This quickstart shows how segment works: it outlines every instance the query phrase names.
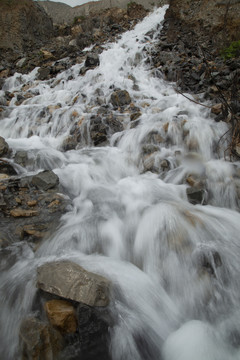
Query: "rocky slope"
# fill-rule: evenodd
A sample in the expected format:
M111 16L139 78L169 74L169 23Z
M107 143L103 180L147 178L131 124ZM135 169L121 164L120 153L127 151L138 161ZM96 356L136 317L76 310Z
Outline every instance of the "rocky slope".
M42 7L30 0L17 1L13 0L7 1L3 0L0 4L0 60L4 61L4 60L8 54L15 54L16 56L23 51L28 51L37 46L45 42L53 35L53 27L52 22Z
M191 38L194 34L200 42L207 42L211 41L213 47L219 49L235 40L239 40L240 32L240 0L201 0L197 1L181 0L183 1L175 0L171 0L169 9L166 14L166 18L169 24L168 34L168 40L173 41L179 32L179 29L191 32Z
M39 1L39 5L41 5L52 19L55 24L72 24L75 18L83 16L89 16L89 14L96 14L104 10L112 8L126 9L131 2L128 0L101 0L99 1L91 1L79 6L73 8L65 4L57 2L47 1ZM161 6L169 2L168 0L158 0L154 1L148 0L136 0L135 3L142 5L146 9L151 9L155 6Z
M98 14L92 14L87 17L80 17L72 26L66 25L61 25L55 26L54 34L49 31L50 35L47 42L39 36L34 44L32 44L31 51L28 51L28 48L19 46L17 50L9 52L6 48L2 50L2 60L0 57L0 79L3 79L17 71L22 73L26 73L38 66L43 67L40 74L40 79L44 79L55 76L59 72L64 70L74 64L83 61L86 54L81 51L92 44L96 47L95 51L100 53L102 44L106 41L112 41L123 32L128 30L147 14L147 11L140 5L133 3L126 9L113 8L100 11ZM20 32L16 29L18 35L21 39ZM28 13L31 14L31 6ZM64 57L65 61L61 61ZM31 43L29 41L26 45Z

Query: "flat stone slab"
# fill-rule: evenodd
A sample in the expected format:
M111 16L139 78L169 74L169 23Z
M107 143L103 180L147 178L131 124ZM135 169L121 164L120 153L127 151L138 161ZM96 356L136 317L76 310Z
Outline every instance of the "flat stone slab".
M67 260L54 262L47 263L39 267L37 273L37 287L49 293L54 294L66 299L70 299L91 306L107 306L109 303L109 293L110 281L99 275L87 271L79 265Z

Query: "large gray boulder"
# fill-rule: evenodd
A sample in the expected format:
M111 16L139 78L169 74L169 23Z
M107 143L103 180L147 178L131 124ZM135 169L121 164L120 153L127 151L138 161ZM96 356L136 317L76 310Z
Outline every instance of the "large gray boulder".
M41 172L34 176L33 176L32 180L32 184L38 188L38 189L45 190L45 191L49 189L53 188L57 186L59 182L59 179L57 175L52 171L45 170Z
M37 287L49 293L57 295L64 298L73 300L91 306L107 306L109 302L109 293L110 281L99 275L87 271L77 264L66 260L43 264L38 268L37 279Z

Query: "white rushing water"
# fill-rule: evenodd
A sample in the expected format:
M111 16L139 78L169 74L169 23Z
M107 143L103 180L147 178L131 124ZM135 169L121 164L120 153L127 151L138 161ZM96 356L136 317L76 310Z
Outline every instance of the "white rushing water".
M1 300L1 345L3 360L12 360L18 358L16 353L20 320L30 312L36 290L35 286L36 270L39 265L57 259L69 259L89 270L103 275L112 280L111 309L118 320L111 332L111 352L114 360L240 360L240 266L240 225L239 204L235 182L238 163L232 164L224 160L224 147L216 150L219 138L227 131L227 125L221 122L217 123L211 119L209 109L195 104L174 91L174 84L165 82L146 62L147 51L151 51L155 40L146 34L153 29L156 35L165 12L166 7L153 12L132 30L126 33L115 43L105 45L105 49L100 56L100 65L83 76L78 75L82 65L76 65L51 80L37 81L37 69L27 75L16 74L5 82L5 89L15 94L10 103L7 117L1 120L0 132L14 151L25 150L35 161L27 171L37 172L44 169L52 169L59 177L61 184L72 200L72 208L61 218L61 225L53 236L49 239L34 253L27 244L23 245L19 254L17 245L11 247L17 259L14 265L0 274ZM138 126L131 129L129 113L111 109L122 120L124 131L111 135L109 146L93 147L87 135L76 150L62 152L62 144L70 132L71 127L76 120L82 122L82 134L88 130L90 116L97 113L99 106L95 101L99 92L103 103L109 104L113 86L128 91L134 104L142 112ZM188 201L186 190L189 186L186 180L190 175L203 181L208 192L206 196L207 205L193 205ZM17 107L17 95L29 91L32 95ZM155 145L156 151L147 156L143 149L147 142ZM204 271L199 264L203 258L210 264L210 272ZM159 171L144 171L150 162ZM169 167L167 172L159 165L165 160ZM26 174L26 169L20 168L19 173Z

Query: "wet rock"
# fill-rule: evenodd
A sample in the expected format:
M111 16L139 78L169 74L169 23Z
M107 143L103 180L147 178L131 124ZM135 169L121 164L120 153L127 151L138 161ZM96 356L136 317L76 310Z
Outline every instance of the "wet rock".
M59 184L59 179L57 175L52 171L45 170L32 177L32 184L39 189L46 190L54 188Z
M204 189L205 185L206 187L205 178L200 176L191 174L192 175L189 175L186 179L186 183L190 185L192 187L199 189Z
M90 136L95 146L102 144L104 144L107 140L107 130L106 126L102 121L101 117L97 116L92 116L90 120Z
M220 255L218 251L211 249L205 248L207 249L201 249L196 253L194 255L197 266L200 272L204 272L205 271L211 275L216 275L216 270L217 268L222 266L222 260Z
M76 149L76 148L79 143L78 138L77 140L76 136L69 136L65 139L64 140L62 146L63 151L67 151L71 150Z
M142 114L141 112L139 112L131 114L130 119L130 121L134 121L138 119Z
M3 88L5 81L4 79L0 78L0 90Z
M10 210L10 215L14 217L30 217L39 215L38 211L34 210L28 210L20 208L17 208Z
M15 163L16 163L22 166L22 167L26 167L27 164L29 159L28 160L28 155L26 151L19 151L17 152L16 153L14 159Z
M4 160L0 160L0 173L5 174L12 176L12 175L16 175L17 173L13 166L8 162Z
M113 92L110 100L113 106L116 107L123 107L130 104L131 102L131 98L129 94L126 90L118 90L114 92Z
M155 159L154 154L149 154L151 155L146 155L143 160L143 172L150 171L156 173L158 173L159 169L158 168L155 164Z
M40 68L38 71L38 79L41 80L47 80L49 78L50 72L50 68L48 67L42 67L44 68Z
M163 171L166 171L170 169L170 162L166 159L165 159L161 161L160 166Z
M211 107L211 113L216 114L214 115L219 115L222 111L222 105L223 104L219 103L214 105Z
M8 104L7 100L4 96L0 96L0 106L7 106Z
M5 229L8 229L8 232L12 234L14 242L25 240L32 243L36 247L39 242L45 237L50 235L52 231L54 231L58 224L61 216L66 210L70 203L69 199L60 194L57 193L58 188L50 190L51 192L36 189L32 184L32 177L30 176L23 178L13 177L8 177L4 174L7 177L4 179L0 177L0 188L2 205L0 214L1 218L0 227L0 232Z
M83 304L79 304L77 311L77 314L79 330L79 338L81 353L81 360L92 360L99 359L110 360L111 358L109 352L109 328L111 324L111 320L107 311L100 311L99 309L93 308Z
M22 67L26 64L27 60L27 58L25 57L23 58L22 58L19 60L18 61L16 64L16 68L17 67L21 68Z
M20 345L22 360L52 360L56 359L63 345L61 335L54 329L44 322L37 319L33 317L30 317L23 321L20 327Z
M123 126L122 122L112 115L111 115L103 119L107 126L108 125L110 131L109 131L111 135L116 132L120 132L123 131Z
M9 147L7 143L4 138L0 136L0 157L1 157L7 154L9 150Z
M155 152L159 151L159 147L157 145L151 144L146 144L142 146L142 150L144 154L151 154Z
M45 291L56 295L92 306L107 306L109 302L109 292L110 282L105 278L99 275L87 271L80 266L67 260L66 261L62 261L47 263L38 268L37 283L37 287Z
M89 69L88 67L85 66L81 67L81 68L79 72L79 76L80 75L84 76Z
M195 205L196 204L203 204L205 199L205 193L204 189L200 189L191 187L192 188L187 188L187 190L186 191L189 202Z
M90 68L88 67L92 68L98 66L100 64L100 60L98 54L94 53L88 53L85 62L85 67Z
M143 140L144 143L148 143L159 144L163 142L164 142L164 140L160 133L158 131L152 130L154 131L149 132L145 138Z
M62 334L67 333L72 333L76 332L77 328L77 324L76 313L74 308L71 303L68 302L64 300L59 300L55 299L53 300L47 301L45 304L45 309L49 321L53 327L58 329Z

